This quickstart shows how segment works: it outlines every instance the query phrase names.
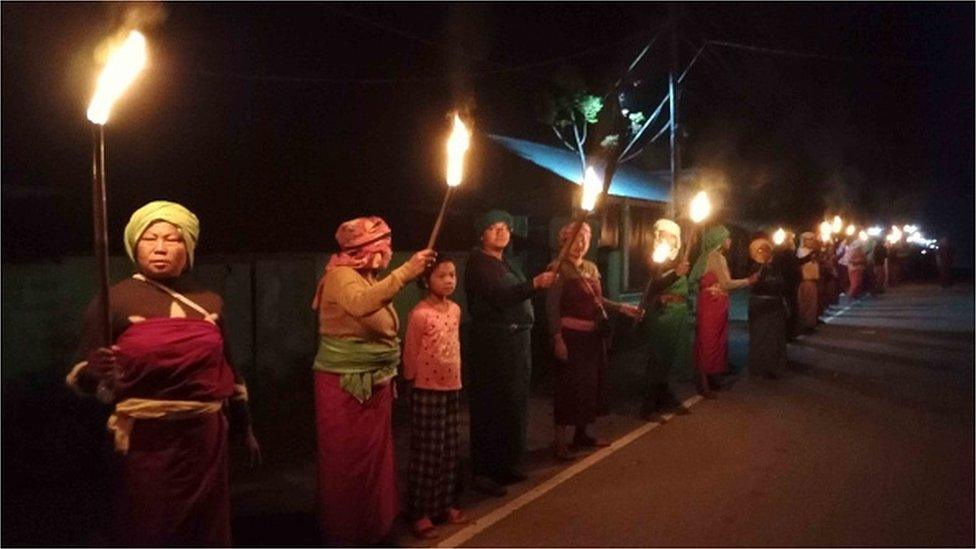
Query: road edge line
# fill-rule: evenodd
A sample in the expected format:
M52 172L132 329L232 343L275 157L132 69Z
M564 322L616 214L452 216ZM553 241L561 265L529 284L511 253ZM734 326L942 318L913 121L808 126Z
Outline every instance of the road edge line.
M565 469L522 495L474 521L471 525L466 527L431 547L446 547L457 547L532 502L578 474L598 463L652 430L664 424L663 422L653 422L645 424L615 440L607 447L596 452ZM685 407L690 408L703 399L700 395L695 395L682 402ZM665 421L670 420L675 414L666 414L662 416Z

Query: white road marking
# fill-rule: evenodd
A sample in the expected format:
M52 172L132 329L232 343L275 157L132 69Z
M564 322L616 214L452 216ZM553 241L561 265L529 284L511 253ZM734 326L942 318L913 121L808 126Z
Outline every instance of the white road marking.
M857 301L852 301L848 305L832 315L824 319L824 323L828 324L834 320L838 317L842 315L850 309L856 304L860 302Z
M477 519L473 523L438 543L433 547L458 547L528 504L549 492L568 480L603 460L618 450L628 445L645 434L663 424L654 422L645 424L624 436L612 442L610 446L594 453L560 472L553 477L497 509ZM854 301L823 320L826 325L849 310L858 302ZM700 395L694 395L682 403L687 407L691 407L703 399ZM667 421L671 419L674 414L667 414L662 417Z
M611 445L596 452L558 473L553 477L497 509L477 519L470 525L438 543L433 547L457 547L466 542L481 532L499 522L517 510L527 505L573 477L591 467L650 431L663 424L655 422L645 424L624 436L613 441ZM684 406L690 408L703 398L699 395L694 395L683 402ZM675 414L664 414L664 421L670 420Z

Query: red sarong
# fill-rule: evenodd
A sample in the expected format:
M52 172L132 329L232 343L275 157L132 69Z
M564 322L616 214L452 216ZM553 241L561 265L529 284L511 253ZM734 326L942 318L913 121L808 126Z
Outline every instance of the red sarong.
M707 288L718 283L717 276L711 272L707 272L700 278L697 302L697 315L696 334L694 350L696 364L699 371L710 375L724 373L727 368L728 344L728 326L729 296L724 292L709 292Z
M391 417L392 403L392 383L376 385L369 399L362 403L339 386L339 375L316 371L315 376L316 420L318 437L317 506L323 540L330 545L369 545L381 542L388 535L398 511L398 495L396 485Z
M849 278L849 285L848 294L850 298L859 298L863 288L864 274L863 268L848 268Z
M226 546L231 544L228 468L228 424L223 412L190 419L137 419L132 430L128 452L122 457L115 502L114 536L117 544L131 546ZM233 374L224 356L223 337L218 327L204 320L157 318L135 323L118 338L120 371L115 390L119 399L138 398L171 400L216 401L231 397L234 386Z

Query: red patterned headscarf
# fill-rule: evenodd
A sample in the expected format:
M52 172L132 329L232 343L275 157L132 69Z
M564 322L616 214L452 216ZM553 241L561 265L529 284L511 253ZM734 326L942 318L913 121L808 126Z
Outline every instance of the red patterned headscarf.
M381 217L371 216L347 221L340 225L335 236L340 248L339 252L332 255L326 268L326 272L341 266L348 266L358 270L365 267L376 253L381 253L386 261L392 257L392 236L391 229Z

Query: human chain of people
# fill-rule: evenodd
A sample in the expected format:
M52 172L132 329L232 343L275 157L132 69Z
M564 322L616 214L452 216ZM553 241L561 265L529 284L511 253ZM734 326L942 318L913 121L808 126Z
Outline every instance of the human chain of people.
M935 257L943 287L952 284L952 247L947 239L931 240L914 224L879 226L853 212L831 212L816 226L755 231L748 237L749 272L737 279L730 267L733 233L714 213L709 190L702 185L687 204L679 203L673 186L668 215L653 222L650 242L639 252L649 277L638 300L608 297L601 267L586 257L600 238L594 223L607 199L618 159L614 144L591 156L584 154L578 199L556 235L558 250L544 269L527 273L511 254L516 217L487 203L473 222L475 248L462 259L436 247L452 197L464 188L472 122L456 112L446 142L444 195L426 247L392 269L394 228L376 214L346 220L335 229L335 247L308 302L317 316L318 338L312 369L315 415L307 418L316 438L315 519L324 544L361 546L387 542L397 517L404 516L417 540L434 540L447 526L470 522L458 498L464 453L470 454L471 489L493 497L506 497L510 487L531 478L524 468L533 352L532 326L543 324L545 350L553 359L551 460L564 465L612 444L599 430L597 419L606 414L612 326L627 325L649 344L639 416L648 423L691 413L672 387L675 371L694 372L696 390L704 400L717 398L740 375L776 382L787 368L787 342L816 331L842 299L856 300L898 283L919 256ZM112 407L106 424L118 460L109 539L122 546L231 546L230 447L241 445L251 466L260 466L264 456L252 422L248 384L230 357L223 298L193 278L193 268L201 237L201 219L184 205L168 200L153 200L132 213L121 237L135 274L109 285L105 131L113 106L147 63L145 37L133 30L109 55L87 114L92 126L93 221L99 290L87 310L75 361L65 379L68 387ZM748 356L745 365L729 363L730 293L748 290ZM407 470L397 473L393 412L396 398L408 398L410 442ZM423 287L424 296L403 319L392 301L413 282ZM462 448L462 409L470 413L469 449ZM397 477L407 478L406 501L400 499ZM452 297L463 284L465 311ZM469 317L471 335L462 342L461 325Z

